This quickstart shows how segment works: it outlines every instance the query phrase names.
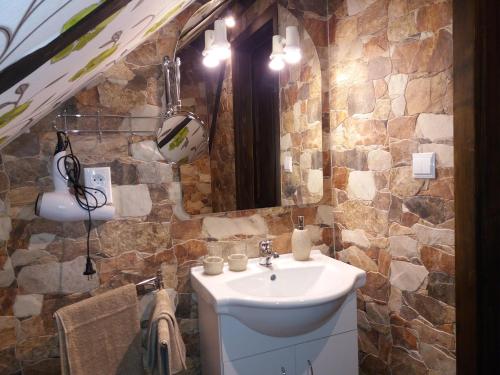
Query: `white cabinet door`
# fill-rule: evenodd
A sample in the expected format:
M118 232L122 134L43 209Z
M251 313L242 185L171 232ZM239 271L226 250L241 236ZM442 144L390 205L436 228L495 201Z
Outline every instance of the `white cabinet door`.
M323 339L297 345L296 347L296 375L358 375L358 366L357 331L351 331Z
M295 375L295 349L292 347L273 351L229 362L224 363L224 375Z

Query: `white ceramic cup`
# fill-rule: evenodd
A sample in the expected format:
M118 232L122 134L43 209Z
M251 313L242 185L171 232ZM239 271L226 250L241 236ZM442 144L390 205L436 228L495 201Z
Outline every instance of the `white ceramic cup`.
M217 275L223 272L224 260L222 257L216 256L208 256L203 259L204 272L208 275Z
M228 260L229 270L232 271L238 272L246 270L247 266L248 258L245 254L233 254L229 255Z

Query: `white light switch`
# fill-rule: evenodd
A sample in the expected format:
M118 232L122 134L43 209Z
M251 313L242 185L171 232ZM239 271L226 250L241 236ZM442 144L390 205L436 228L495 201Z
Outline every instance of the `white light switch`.
M435 179L435 152L428 152L426 153L413 153L412 156L413 177L420 179Z
M293 170L293 161L291 156L285 156L284 161L284 170L287 172L292 172Z

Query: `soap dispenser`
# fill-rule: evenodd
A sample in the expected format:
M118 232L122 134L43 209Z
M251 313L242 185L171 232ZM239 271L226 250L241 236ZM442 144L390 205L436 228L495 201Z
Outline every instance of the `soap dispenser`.
M304 225L304 216L298 216L298 226L294 230L292 234L291 241L292 253L295 260L300 261L304 261L309 259L310 254L312 246L312 242L308 232Z

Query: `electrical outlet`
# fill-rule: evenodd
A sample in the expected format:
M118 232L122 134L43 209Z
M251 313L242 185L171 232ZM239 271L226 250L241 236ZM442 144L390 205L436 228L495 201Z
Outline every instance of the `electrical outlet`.
M90 188L97 189L103 192L106 196L106 203L111 205L113 201L112 198L111 172L109 167L100 167L98 168L84 168L84 174L85 186ZM104 198L101 193L94 194L98 200L99 204L101 204L104 202Z

